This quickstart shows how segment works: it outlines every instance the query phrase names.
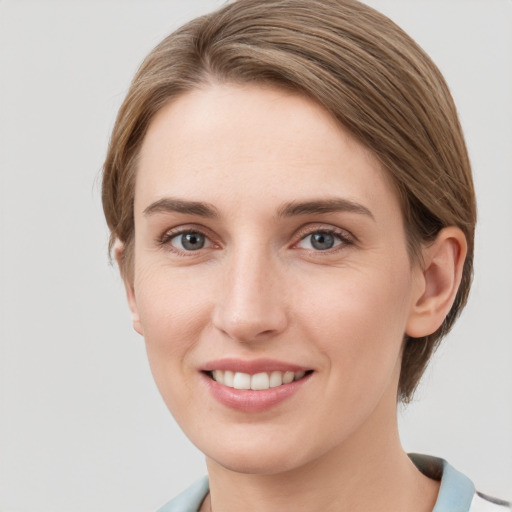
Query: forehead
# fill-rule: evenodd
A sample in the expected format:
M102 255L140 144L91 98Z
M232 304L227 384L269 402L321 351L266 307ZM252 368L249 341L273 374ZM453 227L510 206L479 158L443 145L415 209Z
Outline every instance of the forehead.
M323 107L303 96L274 88L251 85L241 86L237 85L215 84L203 89L192 90L173 100L158 112L150 125L142 146L139 161L135 196L136 210L142 209L151 201L168 195L200 200L219 201L224 194L241 201L255 200L262 204L264 199L300 200L316 196L342 195L347 198L377 203L384 198L396 202L396 194L388 176L372 153L352 137Z

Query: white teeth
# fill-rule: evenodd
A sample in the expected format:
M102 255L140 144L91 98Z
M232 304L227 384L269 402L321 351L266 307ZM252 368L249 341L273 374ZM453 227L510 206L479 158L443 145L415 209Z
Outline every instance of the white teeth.
M282 385L282 372L278 371L275 371L270 374L269 385L271 387L277 387L281 385Z
M294 380L298 380L304 377L305 371L294 372L290 371L282 372L278 371L274 371L269 374L265 372L258 373L253 375L241 372L237 372L217 370L212 370L212 378L219 383L232 388L243 390L264 390L276 387L293 382Z
M283 378L283 384L286 384L292 382L294 379L294 373L290 371L288 371L284 373Z
M267 373L260 373L253 375L251 378L251 389L254 390L264 390L269 389L269 377Z
M235 372L234 377L233 386L235 389L246 390L251 388L251 376L248 374L239 372Z
M230 371L225 371L224 374L223 381L224 385L231 387L234 387L234 372ZM215 376L214 375L215 380L219 380L215 378Z

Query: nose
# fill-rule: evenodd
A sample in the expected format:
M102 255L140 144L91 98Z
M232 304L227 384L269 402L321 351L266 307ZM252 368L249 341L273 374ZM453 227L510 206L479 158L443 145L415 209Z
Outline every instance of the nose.
M213 323L215 327L234 340L245 343L249 343L271 339L285 330L288 322L288 317L284 300L287 291L283 288L276 263L272 264L269 258L262 254L257 254L253 250L233 256L225 262L224 277L218 296L213 316Z

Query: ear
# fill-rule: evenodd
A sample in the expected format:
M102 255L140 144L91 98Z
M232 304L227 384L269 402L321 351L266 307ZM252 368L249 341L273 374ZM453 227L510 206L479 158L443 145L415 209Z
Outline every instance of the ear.
M143 335L143 331L139 316L134 285L133 277L129 277L126 273L121 270L124 268L123 261L123 256L125 248L124 244L118 240L115 244L114 251L115 259L122 274L126 293L127 301L131 312L133 328L141 335Z
M449 312L454 301L460 284L465 259L467 252L467 242L464 234L459 228L451 226L440 231L434 242L425 247L422 252L423 256L423 261L419 276L418 285L411 312L407 323L406 334L412 337L422 337L434 333L441 325Z

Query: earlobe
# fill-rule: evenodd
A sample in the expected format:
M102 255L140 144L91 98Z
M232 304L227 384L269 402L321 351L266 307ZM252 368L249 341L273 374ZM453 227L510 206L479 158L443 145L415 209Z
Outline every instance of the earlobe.
M127 277L126 272L122 272L127 300L131 314L133 327L138 334L143 335L142 325L140 321L134 286L133 278ZM114 249L114 253L116 261L120 270L123 269L123 256L125 248L124 244L118 240L115 244Z
M423 251L423 263L417 295L414 300L406 329L406 334L411 337L422 337L434 333L441 325L449 312L454 301L460 284L465 259L467 252L467 244L465 236L459 228L451 226L440 231L433 243L425 247Z

